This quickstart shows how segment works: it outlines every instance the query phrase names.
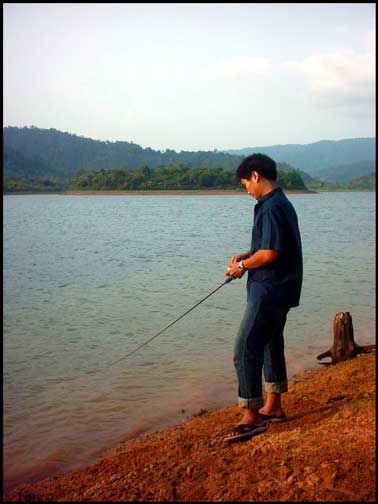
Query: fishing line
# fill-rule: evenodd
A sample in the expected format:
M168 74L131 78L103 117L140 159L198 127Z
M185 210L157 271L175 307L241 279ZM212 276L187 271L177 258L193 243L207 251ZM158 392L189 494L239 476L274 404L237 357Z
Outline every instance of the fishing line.
M146 341L127 354L111 364L107 367L110 367L118 363L127 358L133 354L138 350L147 344L160 335L169 328L198 306L216 292L222 287L234 279L232 277L228 277L225 281L200 301L172 322L163 329Z

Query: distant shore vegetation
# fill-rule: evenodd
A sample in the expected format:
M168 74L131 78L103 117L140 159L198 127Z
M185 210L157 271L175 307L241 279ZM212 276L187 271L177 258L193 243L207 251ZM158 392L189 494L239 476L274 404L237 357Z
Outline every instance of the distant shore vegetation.
M44 177L28 179L16 177L3 177L3 193L42 193L59 192L63 190L62 182L57 180Z
M236 178L234 170L219 168L191 168L183 166L170 165L153 168L146 166L136 169L122 169L87 171L78 171L72 178L63 180L55 177L36 177L28 179L17 177L3 177L3 193L44 193L72 191L135 191L208 190L228 190L243 191L244 189ZM376 178L375 173L363 177L359 177L347 184L335 183L311 179L304 182L301 172L284 163L277 164L278 172L277 184L287 190L314 191L318 192L327 191L375 191L376 185Z
M206 190L211 189L242 190L241 184L235 177L235 171L221 168L192 168L171 165L166 167L151 168L147 166L133 170L103 170L91 172L78 172L74 178L70 181L69 190L100 190L104 191L119 190ZM295 169L285 171L279 170L278 182L283 188L305 190L306 187L299 173Z

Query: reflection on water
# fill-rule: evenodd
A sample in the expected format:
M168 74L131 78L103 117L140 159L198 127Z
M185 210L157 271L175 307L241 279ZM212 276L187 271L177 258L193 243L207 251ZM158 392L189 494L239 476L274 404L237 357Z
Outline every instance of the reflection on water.
M75 468L94 460L100 453L134 432L152 431L204 409L236 403L236 380L232 362L233 341L244 309L245 297L245 279L228 284L155 340L127 359L114 363L174 320L224 281L223 272L231 254L248 249L254 201L247 196L84 196L41 196L5 196L4 201L4 437L5 487L9 489L15 483ZM304 256L304 284L300 307L290 311L285 336L289 376L318 365L315 356L328 348L332 341L332 323L336 311L348 311L352 313L356 342L363 344L372 343L375 330L375 201L373 193L326 193L314 195L290 195L298 214L302 236Z

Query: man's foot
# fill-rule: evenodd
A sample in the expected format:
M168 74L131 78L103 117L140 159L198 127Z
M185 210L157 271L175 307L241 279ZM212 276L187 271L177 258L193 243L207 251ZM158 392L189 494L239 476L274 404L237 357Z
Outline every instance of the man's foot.
M280 422L286 420L286 416L282 409L280 412L265 412L262 410L260 410L259 413L261 417L264 424L271 422L275 423Z
M243 416L238 425L248 424L259 425L263 425L263 423L262 418L260 413L256 411L252 413L252 412L248 410L249 411L244 412Z
M267 427L263 424L259 425L249 424L240 424L233 428L229 435L227 435L224 439L225 442L232 442L249 439L250 438L265 431Z

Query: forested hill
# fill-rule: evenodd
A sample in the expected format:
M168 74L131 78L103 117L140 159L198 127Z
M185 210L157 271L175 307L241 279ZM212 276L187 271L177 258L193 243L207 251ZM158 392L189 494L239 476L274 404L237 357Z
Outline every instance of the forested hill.
M67 179L72 177L77 171L85 171L119 169L134 169L146 166L153 167L173 165L184 165L190 168L216 168L235 169L243 157L214 151L199 151L195 152L185 151L177 152L169 149L160 151L142 147L131 142L123 141L112 142L95 140L52 129L41 129L34 127L4 127L3 132L3 143L4 147L3 162L4 175L10 177L16 176L27 178L38 176L56 176Z
M373 161L358 161L360 162L349 163L335 166L331 169L324 169L316 173L316 178L320 180L325 181L340 183L348 183L357 178L364 177L376 172L376 163Z
M310 144L300 145L296 144L282 145L277 145L265 147L252 147L241 149L235 149L223 151L229 153L240 156L246 156L256 152L263 152L274 159L277 162L286 162L295 168L303 171L316 178L325 178L336 181L341 178L339 173L343 172L342 166L350 166L353 174L348 173L349 180L355 177L366 175L371 172L372 168L375 170L375 164L376 158L375 154L376 142L375 138L370 137L368 138L360 138L346 139L335 141L324 140ZM363 171L359 172L355 167L358 163ZM333 172L337 172L337 176L333 177ZM342 178L343 183L348 179ZM367 165L371 167L365 171Z
M251 152L261 152L273 157L277 163L289 165L299 171L305 183L308 175L319 180L340 183L348 183L353 179L375 172L375 138L360 138L335 141L323 141L312 144L262 147L227 152L213 151L183 151L179 152L169 149L163 151L144 148L132 142L124 141L100 141L53 129L43 129L32 127L3 127L3 173L5 177L27 179L47 177L55 181L68 181L79 171L92 171L123 169L137 169L147 166L151 168L162 166L183 166L187 168L198 168L234 170L243 158Z

